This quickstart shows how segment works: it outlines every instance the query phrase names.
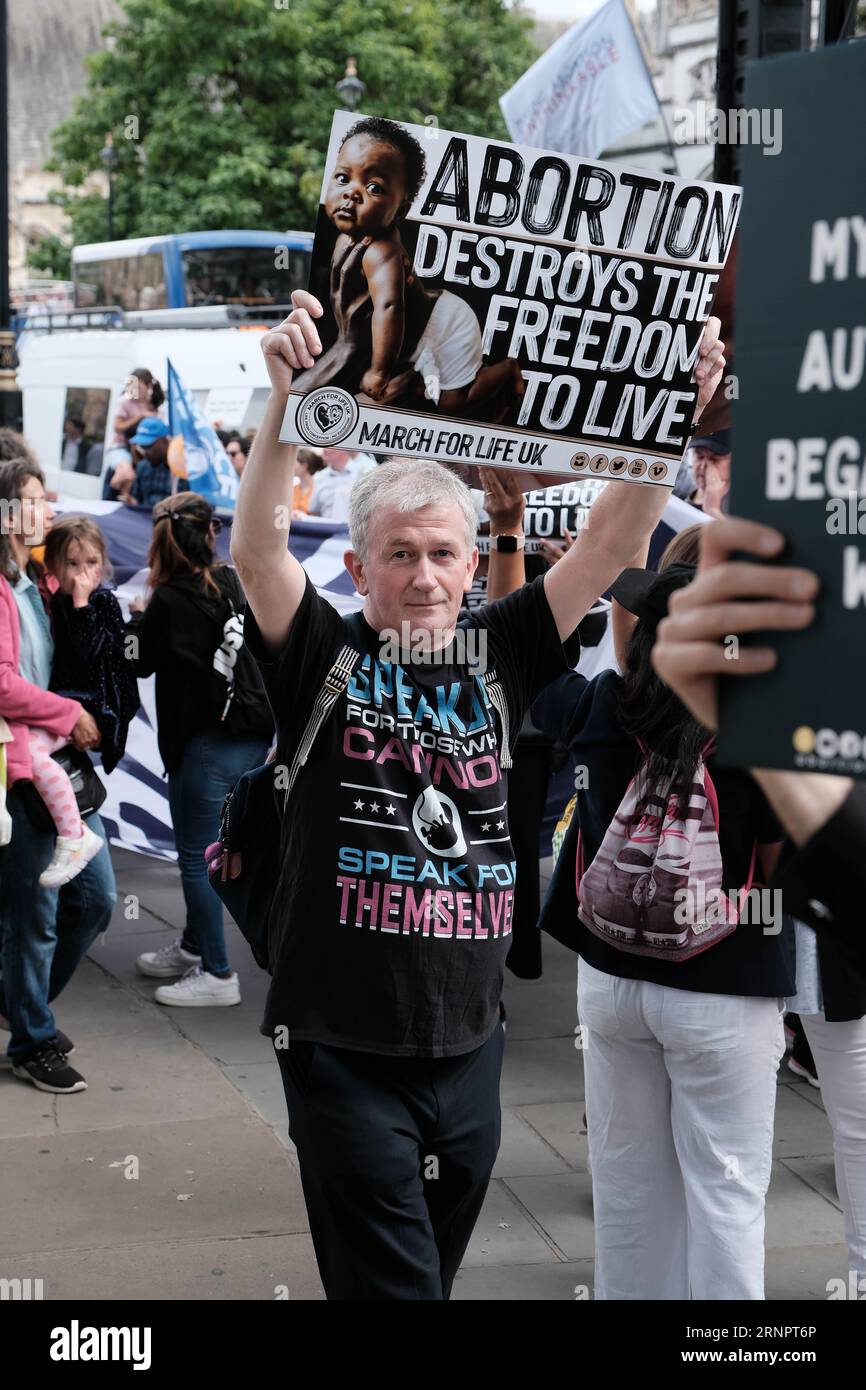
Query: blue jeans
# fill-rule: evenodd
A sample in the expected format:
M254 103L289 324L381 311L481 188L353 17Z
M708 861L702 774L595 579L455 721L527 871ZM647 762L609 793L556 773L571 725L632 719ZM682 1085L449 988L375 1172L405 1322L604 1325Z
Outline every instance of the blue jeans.
M58 890L39 887L38 878L52 858L56 837L34 829L13 787L6 803L13 822L11 842L0 850L0 933L3 977L0 989L0 1010L9 1020L12 1032L7 1055L18 1064L35 1054L41 1044L56 1034L56 1024L49 1004L66 986L93 940L108 927L116 900L115 879L107 844L75 879ZM98 814L84 818L90 829L105 841L105 834Z
M187 914L186 928L181 941L185 949L201 956L202 968L209 973L226 975L229 971L223 928L223 904L209 883L204 855L206 847L216 840L224 800L242 774L264 762L269 744L264 740L232 740L212 734L191 737L185 748L181 765L168 775L169 801Z

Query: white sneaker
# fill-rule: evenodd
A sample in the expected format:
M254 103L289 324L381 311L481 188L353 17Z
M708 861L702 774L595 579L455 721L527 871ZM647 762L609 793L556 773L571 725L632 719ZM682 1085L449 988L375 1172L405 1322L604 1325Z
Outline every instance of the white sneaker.
M145 976L161 978L183 975L194 966L200 965L200 957L189 952L183 947L181 938L178 938L170 944L156 951L143 953L138 956L135 963L138 971Z
M57 836L53 859L39 877L40 886L52 889L61 887L75 878L102 849L104 841L84 824L82 836L77 838Z
M182 979L173 985L161 986L156 989L154 997L157 1002L171 1006L198 1007L227 1006L239 1004L241 999L237 974L233 972L228 978L223 979L206 972L197 964L185 974Z

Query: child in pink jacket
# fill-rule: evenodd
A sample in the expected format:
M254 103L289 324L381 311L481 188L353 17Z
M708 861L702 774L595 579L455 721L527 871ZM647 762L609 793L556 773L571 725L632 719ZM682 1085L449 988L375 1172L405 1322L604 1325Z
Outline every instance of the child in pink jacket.
M79 702L42 689L23 678L19 673L20 643L20 624L18 608L10 583L0 575L0 715L7 721L12 738L5 746L7 767L7 784L10 789L18 779L32 780L49 805L43 787L48 788L41 770L39 751L34 757L34 748L59 747L66 743L82 712ZM64 775L46 753L47 760L60 775ZM95 835L98 849L102 843Z

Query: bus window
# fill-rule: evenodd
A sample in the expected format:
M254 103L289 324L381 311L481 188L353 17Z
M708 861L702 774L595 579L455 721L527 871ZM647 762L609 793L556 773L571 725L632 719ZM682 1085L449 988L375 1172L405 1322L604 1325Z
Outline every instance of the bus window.
M84 308L118 305L127 310L164 308L168 306L162 251L158 250L147 254L76 262L74 267L76 307Z
M60 446L61 466L63 470L96 476L101 474L110 395L109 389L71 387L66 390L63 431Z
M254 305L289 304L292 290L307 287L311 252L277 245L273 247L236 247L203 249L182 252L186 302L188 306L231 303Z

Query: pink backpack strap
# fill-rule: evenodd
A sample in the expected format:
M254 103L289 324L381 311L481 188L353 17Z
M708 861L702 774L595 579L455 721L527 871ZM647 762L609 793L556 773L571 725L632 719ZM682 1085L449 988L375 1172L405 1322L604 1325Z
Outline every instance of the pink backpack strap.
M709 771L705 766L704 784L708 802L713 812L717 835L719 831L719 813L718 798L715 786ZM753 844L748 872L747 881L739 891L738 906L738 915L741 910L746 897L752 887L757 859L757 838ZM705 756L714 750L716 739L712 739L703 752Z
M717 792L709 770L705 764L704 769L704 788L707 798L708 803L712 809L717 836L719 831L719 809Z
M575 865L575 874L576 890L579 896L580 884L585 872L584 853L581 828L578 824L578 835ZM648 751L647 747L640 738L636 739L644 756ZM638 774L630 779L625 795L630 791ZM575 815L577 815L577 806L575 806Z

